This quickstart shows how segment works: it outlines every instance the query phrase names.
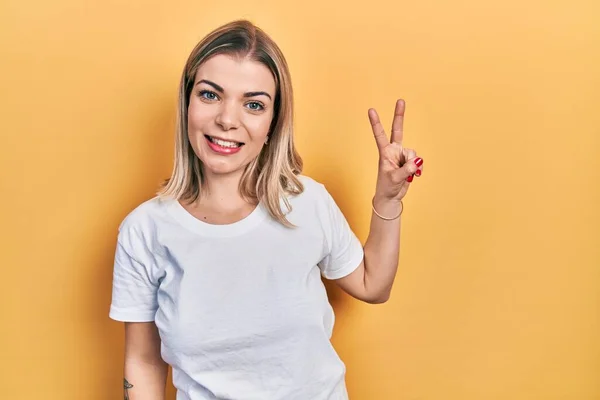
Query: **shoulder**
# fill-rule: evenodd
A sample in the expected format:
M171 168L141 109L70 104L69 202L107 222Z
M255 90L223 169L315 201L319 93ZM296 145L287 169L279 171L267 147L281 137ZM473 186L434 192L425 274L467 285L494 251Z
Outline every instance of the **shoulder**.
M157 196L145 201L138 205L127 213L120 223L118 229L119 235L119 239L125 241L139 240L148 241L154 236L157 229L157 225L166 213L167 208L174 200L161 198Z
M322 197L327 191L324 184L309 176L305 175L299 175L298 178L302 184L304 189L303 194L309 197Z
M298 178L303 186L303 191L293 199L291 199L292 204L302 205L303 208L307 207L318 212L320 214L328 211L334 201L325 184L307 175L299 175Z
M309 176L305 175L298 175L297 177L303 187L302 192L290 199L292 203L315 206L317 207L325 205L328 201L329 194L324 184Z

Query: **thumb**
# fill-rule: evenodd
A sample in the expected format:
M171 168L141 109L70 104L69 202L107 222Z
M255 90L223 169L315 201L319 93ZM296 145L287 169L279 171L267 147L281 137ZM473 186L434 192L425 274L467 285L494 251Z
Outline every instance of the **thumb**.
M407 180L410 182L412 181L412 177L419 168L415 161L418 158L414 157L406 162L402 167L392 172L393 176L393 180L396 182L401 182Z

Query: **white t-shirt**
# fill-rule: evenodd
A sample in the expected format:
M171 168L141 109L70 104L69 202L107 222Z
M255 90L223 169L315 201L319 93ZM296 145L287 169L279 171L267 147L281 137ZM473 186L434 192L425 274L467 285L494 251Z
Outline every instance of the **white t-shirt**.
M228 399L232 400L344 400L348 398L345 383L345 367L330 343L335 318L320 275L334 280L348 275L359 266L363 258L363 248L338 207L323 185L305 176L300 177L306 189L303 193L289 199L293 209L286 216L297 228L287 228L271 218L261 204L247 217L233 224L223 225L207 224L192 216L175 200L160 200L156 197L141 204L126 217L120 226L114 266L112 301L109 315L114 320L136 322L155 321L161 338L161 355L171 366L178 400Z

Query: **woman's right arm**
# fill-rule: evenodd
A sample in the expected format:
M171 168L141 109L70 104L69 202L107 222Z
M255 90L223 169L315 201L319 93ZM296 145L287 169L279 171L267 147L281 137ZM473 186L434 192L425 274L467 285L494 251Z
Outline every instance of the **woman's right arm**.
M162 358L160 352L160 339L157 328L154 322L125 322L125 348L124 371L124 400L165 400L165 391L168 367Z

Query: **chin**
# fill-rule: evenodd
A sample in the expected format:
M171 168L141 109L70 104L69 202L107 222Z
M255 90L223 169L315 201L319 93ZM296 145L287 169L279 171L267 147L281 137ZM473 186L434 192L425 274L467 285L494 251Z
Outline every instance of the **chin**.
M238 174L242 173L248 163L244 162L245 158L240 154L236 154L235 156L221 156L204 152L203 157L200 157L205 173L222 176Z
M217 175L227 175L232 174L243 171L244 166L237 163L228 162L211 160L202 161L203 165L203 168L205 172Z

